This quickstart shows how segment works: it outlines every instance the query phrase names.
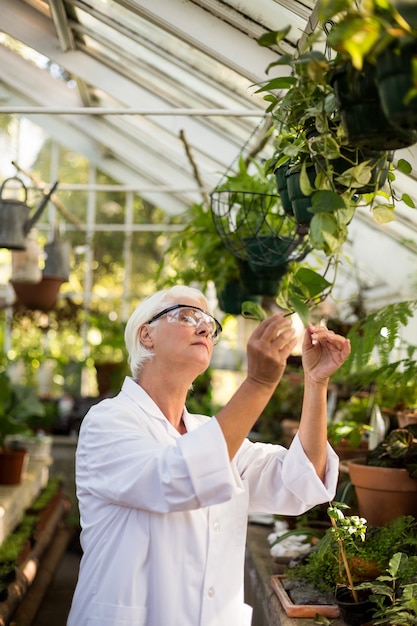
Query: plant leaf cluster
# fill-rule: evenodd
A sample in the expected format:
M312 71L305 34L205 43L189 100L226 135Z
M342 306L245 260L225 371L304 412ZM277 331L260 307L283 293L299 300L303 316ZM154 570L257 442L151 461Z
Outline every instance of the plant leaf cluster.
M347 532L344 547L348 562L355 582L369 578L368 572L358 563L371 564L377 576L387 568L391 557L397 552L403 552L411 556L417 556L417 521L411 516L402 516L381 527L367 526L365 541L361 537L361 529L356 537L349 534L349 520L346 527ZM296 563L287 570L286 574L291 577L305 579L321 590L334 592L337 585L346 583L346 576L340 561L336 534L332 527L327 529L324 536L300 562ZM333 503L340 509L340 503Z
M411 478L417 478L417 424L409 424L403 428L399 428L391 430L377 447L370 451L367 456L368 464L374 466L407 469Z
M288 66L289 76L273 78L258 87L257 93L263 92L273 119L275 130L274 142L275 150L273 157L266 162L266 172L274 172L284 164L314 164L316 175L313 185L304 181L302 188L305 195L310 196L312 217L309 229L309 237L312 248L323 251L327 256L339 255L348 235L348 228L358 206L368 206L376 222L384 223L395 219L394 211L397 194L392 185L395 178L392 156L388 149L380 151L379 156L349 143L338 102L334 82L341 70L345 71L347 64L352 64L353 82L356 72L363 67L365 58L368 64L389 44L407 35L416 36L398 12L385 0L368 0L356 3L351 0L319 0L318 11L321 23L331 27L323 40L320 27L310 35L303 50L287 55L280 45L288 33L288 28L261 36L257 42L263 46L278 48L281 56L267 67L266 73L276 66ZM403 172L411 172L411 165L401 158L396 168ZM407 193L400 198L409 206L415 208L414 202ZM318 43L321 49L315 49ZM331 47L336 53L331 54Z
M340 369L339 375L343 378L355 377L357 386L373 385L375 389L375 401L381 406L394 409L406 406L410 407L414 406L417 400L417 374L416 347L401 340L401 334L402 330L414 316L417 308L417 301L411 300L387 305L362 318L352 326L347 335L351 344L351 354ZM405 356L393 361L393 353L400 348Z
M356 589L367 589L372 592L369 598L375 605L372 624L377 625L383 625L410 626L417 623L417 556L409 556L402 552L396 552L391 558L385 572L372 581L361 583Z
M24 385L12 383L7 373L4 371L0 373L0 447L4 449L6 436L27 433L30 431L28 423L32 418L42 418L45 414L45 407L38 398L34 390Z
M369 0L358 2L352 2L352 0L319 0L318 7L318 12L320 20L325 23L331 20L333 25L327 37L327 41L331 48L344 57L350 59L355 68L361 70L366 59L373 61L383 50L397 42L413 34L413 29L396 8L397 3L386 0Z

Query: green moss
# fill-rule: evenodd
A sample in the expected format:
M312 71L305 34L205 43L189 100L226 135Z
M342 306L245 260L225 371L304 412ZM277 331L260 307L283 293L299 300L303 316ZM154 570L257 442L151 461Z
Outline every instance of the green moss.
M58 492L61 487L61 482L59 478L50 479L46 486L41 492L38 497L32 505L31 510L36 512L40 511L45 508Z

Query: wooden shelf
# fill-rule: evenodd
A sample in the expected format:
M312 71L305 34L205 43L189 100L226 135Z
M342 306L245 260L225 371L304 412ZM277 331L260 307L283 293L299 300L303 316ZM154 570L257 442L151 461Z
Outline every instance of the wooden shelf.
M55 572L72 536L72 531L65 525L64 520L71 508L71 503L67 495L59 494L53 502L49 516L43 528L36 537L36 542L24 561L16 570L16 580L9 584L7 597L0 605L0 626L8 626L17 617L19 626L30 626L38 608L51 582ZM0 544L10 535L23 519L24 515L48 483L51 460L30 460L25 476L20 484L11 486L0 485Z
M26 510L33 502L48 482L49 478L49 468L52 462L51 458L50 460L29 460L28 467L22 481L19 485L0 485L0 546L6 537L13 532L13 531L22 520Z
M16 580L9 585L7 599L0 603L0 626L7 626L18 611L20 616L17 622L20 626L29 626L51 582L56 569L72 535L71 531L63 525L63 520L71 508L69 500L66 496L61 496L57 501L53 510L32 551L27 556L24 562L17 570ZM30 594L32 585L36 591Z

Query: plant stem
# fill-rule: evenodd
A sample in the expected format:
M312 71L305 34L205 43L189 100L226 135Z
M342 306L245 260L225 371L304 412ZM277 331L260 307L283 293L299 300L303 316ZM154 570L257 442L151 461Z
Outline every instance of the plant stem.
M340 553L347 576L350 589L351 589L352 595L355 602L359 601L358 595L354 587L353 581L350 569L343 546L343 541L341 538L337 538ZM336 529L338 528L335 519L331 518L332 526Z

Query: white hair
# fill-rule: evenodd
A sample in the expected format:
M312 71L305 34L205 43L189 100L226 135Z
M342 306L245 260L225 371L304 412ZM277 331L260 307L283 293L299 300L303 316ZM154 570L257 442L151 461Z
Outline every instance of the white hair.
M140 372L146 361L153 357L153 351L145 347L140 341L138 332L140 327L147 322L155 315L171 305L180 304L182 298L190 298L195 300L206 310L208 310L208 303L202 292L197 289L183 285L177 285L173 287L156 292L141 302L136 308L128 320L126 324L124 336L126 347L129 355L128 360L133 378L137 379Z

